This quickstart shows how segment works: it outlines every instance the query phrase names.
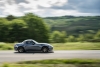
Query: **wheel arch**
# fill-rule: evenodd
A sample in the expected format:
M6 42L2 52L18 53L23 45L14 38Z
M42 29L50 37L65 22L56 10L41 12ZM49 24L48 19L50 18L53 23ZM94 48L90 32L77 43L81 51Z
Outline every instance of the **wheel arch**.
M17 49L17 51L20 47L24 49L25 50L23 46L19 46Z
M49 49L48 46L42 46L41 50L45 47Z

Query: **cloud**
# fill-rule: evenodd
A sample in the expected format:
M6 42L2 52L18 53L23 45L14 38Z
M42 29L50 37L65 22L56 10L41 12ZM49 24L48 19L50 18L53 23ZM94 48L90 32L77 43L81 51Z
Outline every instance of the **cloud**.
M16 4L23 3L29 3L25 0L16 0L16 2L15 0Z
M100 13L100 5L99 7L100 0L68 0L68 2L65 2L67 3L62 6L54 6L50 7L51 9L64 10L76 10L83 13Z
M37 15L40 15L40 16L52 16L50 15L51 13L50 11L51 11L51 9L48 9L53 6L63 6L63 4L65 4L67 2L67 0L26 0L28 3L19 3L20 6L22 6L22 7L27 9L28 8L29 9L24 11L24 13L33 12L36 13ZM49 13L48 13L49 12ZM53 15L52 15L53 16Z
M0 4L3 4L2 8L1 7L0 12L1 10L2 9L2 13L3 15L7 15L11 14L17 16L19 16L24 15L19 11L19 7L15 2L15 0L2 0L2 2L0 2Z
M80 16L92 16L97 15L99 14L93 14L91 15L91 13L82 13L75 10L62 10L58 9L60 10L50 9L48 9L42 13L41 16L45 15L44 17L47 16L52 16L50 17L55 16L62 16L67 15ZM48 14L48 12L49 12L49 13ZM44 15L42 15L42 14L43 14Z
M69 4L71 4L71 5L76 7L76 10L80 11L78 12L89 13L100 13L100 5L99 7L100 0L69 0Z
M82 15L80 16L96 15L100 15L100 5L99 7L100 0L0 0L0 16L5 16L11 14L17 16L21 16L25 14L26 13L31 12L43 17L48 16L56 16L69 15L73 15L78 16Z

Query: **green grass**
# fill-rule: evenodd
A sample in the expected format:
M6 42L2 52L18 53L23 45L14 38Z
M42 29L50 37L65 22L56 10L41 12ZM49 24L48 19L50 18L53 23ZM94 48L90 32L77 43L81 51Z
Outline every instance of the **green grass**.
M69 43L52 43L50 44L54 46L54 50L100 50L100 43L96 43L88 42L80 43L82 42L73 42ZM13 50L14 43L0 43L0 50Z
M0 50L13 50L13 44L15 43L6 43L0 42Z
M83 43L79 42L73 42L71 43L55 43L51 44L53 45L55 50L100 50L100 43L96 43L86 42Z
M41 60L29 61L25 61L19 62L16 64L100 64L100 60L96 59L49 59L47 60Z
M49 60L39 60L29 61L25 61L14 63L10 63L8 64L6 63L0 66L1 67L100 67L100 60L96 59L51 59Z
M100 67L100 64L30 64L32 65L28 64L22 64L24 65L20 64L18 65L14 64L16 65L12 64L5 64L1 66L0 67Z

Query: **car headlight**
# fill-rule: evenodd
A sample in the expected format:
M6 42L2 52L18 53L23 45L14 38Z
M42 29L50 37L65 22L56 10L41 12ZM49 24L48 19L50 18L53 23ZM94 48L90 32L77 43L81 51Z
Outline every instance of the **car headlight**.
M52 44L51 46L50 44L49 48L53 48Z
M18 47L16 44L14 47Z

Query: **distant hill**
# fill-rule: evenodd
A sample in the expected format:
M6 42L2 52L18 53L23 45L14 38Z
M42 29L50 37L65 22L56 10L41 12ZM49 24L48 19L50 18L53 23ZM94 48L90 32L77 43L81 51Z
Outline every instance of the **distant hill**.
M48 17L44 18L45 21L49 26L50 24L51 30L52 31L56 30L61 31L65 31L69 34L75 35L80 34L86 33L91 32L89 33L94 33L98 30L100 29L100 16L84 16L86 17L82 16L78 17L72 16L63 16L59 17Z

